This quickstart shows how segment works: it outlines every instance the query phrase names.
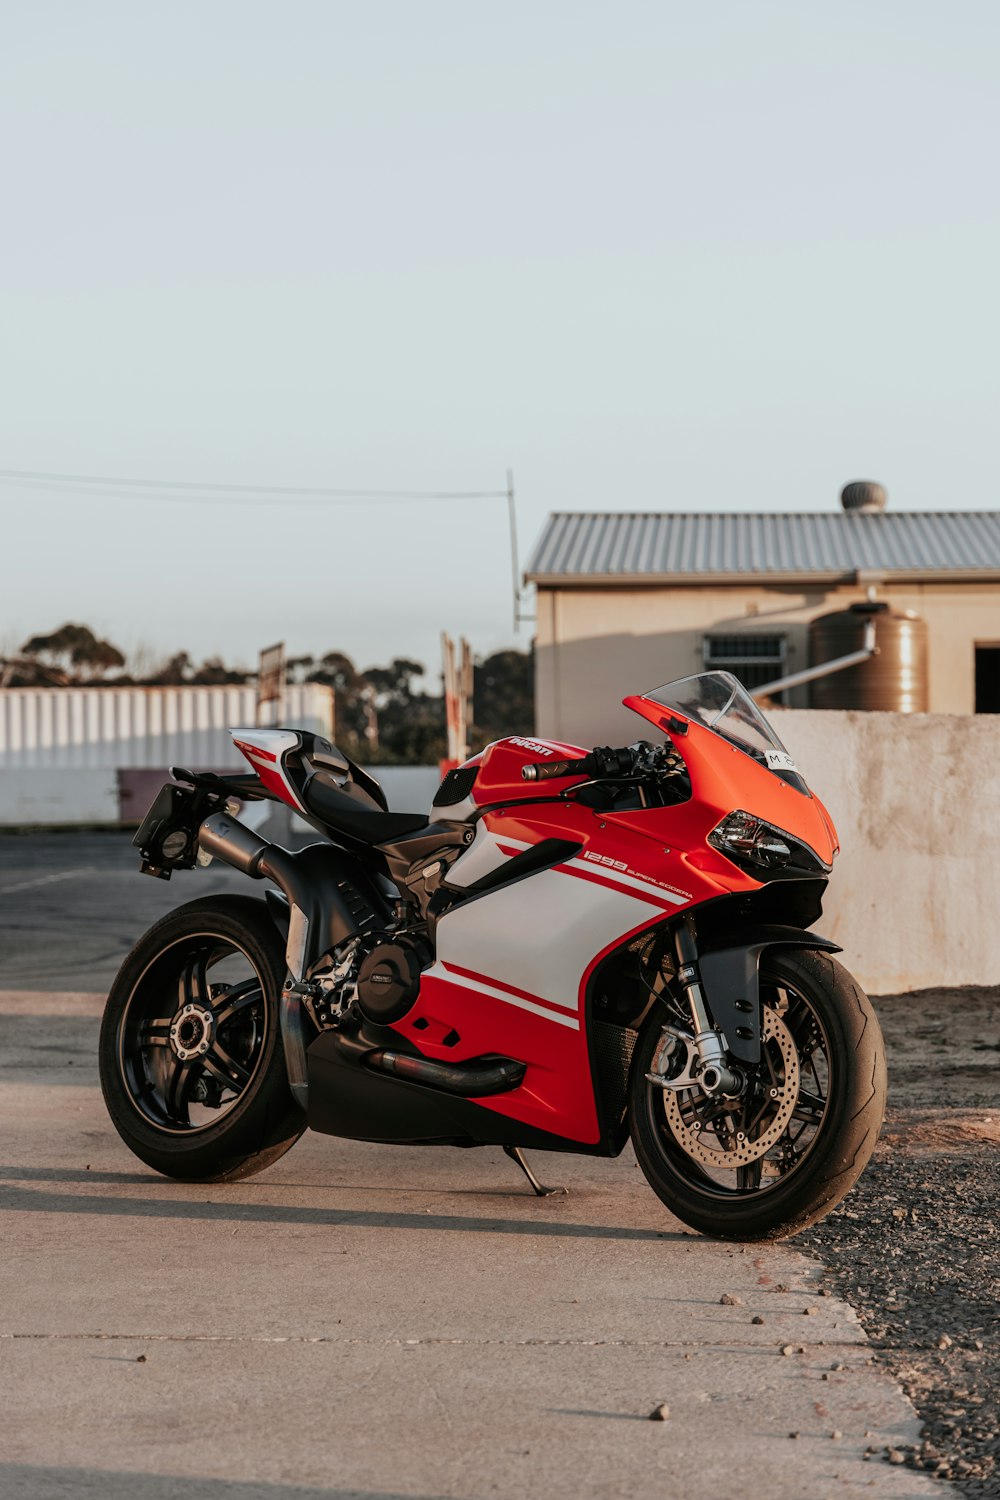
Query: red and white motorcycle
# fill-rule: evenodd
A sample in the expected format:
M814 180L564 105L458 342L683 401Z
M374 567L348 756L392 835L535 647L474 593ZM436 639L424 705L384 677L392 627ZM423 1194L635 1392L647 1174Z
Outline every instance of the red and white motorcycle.
M756 706L733 677L715 671L624 700L656 729L658 742L595 750L521 736L498 741L443 779L429 816L389 812L379 783L326 740L296 729L233 731L254 773L223 778L174 769L136 836L145 872L165 878L210 856L275 887L260 898L215 895L180 906L141 938L113 983L101 1031L101 1080L112 1120L133 1153L164 1174L193 1181L234 1180L269 1166L309 1128L367 1141L502 1146L537 1185L520 1148L617 1156L630 1138L649 1184L680 1220L710 1235L748 1239L785 1236L817 1220L847 1193L871 1155L884 1113L885 1065L880 1030L866 995L833 956L837 945L812 933L838 843L831 819ZM257 797L284 801L325 837L294 853L262 839L238 819L241 802Z

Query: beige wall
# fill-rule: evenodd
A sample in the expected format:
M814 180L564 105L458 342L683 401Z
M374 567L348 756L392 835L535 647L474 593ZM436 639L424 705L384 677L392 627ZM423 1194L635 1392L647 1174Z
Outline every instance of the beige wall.
M788 672L808 667L808 624L814 617L865 598L865 589L859 586L801 587L792 586L742 587L613 587L538 589L536 728L537 733L587 745L617 739L635 727L635 717L619 707L621 697L703 669L702 636L707 632L785 633L789 645ZM974 644L1000 644L1000 584L878 586L878 597L895 609L913 609L928 622L930 707L934 713L971 714L974 710ZM806 707L806 689L792 696L792 707Z

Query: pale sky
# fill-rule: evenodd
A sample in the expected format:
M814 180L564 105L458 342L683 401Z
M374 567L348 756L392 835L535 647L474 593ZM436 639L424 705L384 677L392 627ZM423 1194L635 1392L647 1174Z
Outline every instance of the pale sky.
M0 469L340 489L496 490L514 468L523 563L550 509L827 510L851 477L882 480L894 509L998 508L1000 9L992 0L809 0L619 1L341 0L10 0L0 11ZM73 618L123 645L254 661L258 647L284 637L293 652L344 649L363 666L408 653L437 669L439 629L466 634L480 654L531 636L512 634L507 519L503 501L334 506L177 504L140 491L115 499L1 483L0 648Z

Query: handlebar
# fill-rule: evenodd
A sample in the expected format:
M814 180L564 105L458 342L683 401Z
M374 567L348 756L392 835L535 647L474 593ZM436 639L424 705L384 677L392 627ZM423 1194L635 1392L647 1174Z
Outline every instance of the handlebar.
M526 764L522 768L522 778L527 781L535 781L582 774L591 774L590 755L582 758Z
M530 763L522 767L522 778L527 781L545 780L577 775L604 778L630 776L638 770L640 765L640 751L650 747L641 744L617 749L606 747L598 747L582 758Z

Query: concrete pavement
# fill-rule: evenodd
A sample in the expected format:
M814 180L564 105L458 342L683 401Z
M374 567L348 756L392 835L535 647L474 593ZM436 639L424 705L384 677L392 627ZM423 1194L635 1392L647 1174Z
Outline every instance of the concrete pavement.
M835 1298L817 1296L817 1265L790 1247L730 1247L699 1239L667 1216L628 1155L615 1163L533 1154L540 1176L569 1185L569 1196L537 1200L500 1151L388 1148L307 1136L267 1174L231 1187L189 1187L155 1176L127 1153L106 1118L95 1075L99 996L9 990L0 996L0 1412L0 1495L26 1500L84 1496L156 1500L307 1500L307 1496L600 1497L683 1493L688 1500L767 1494L777 1500L940 1495L944 1488L921 1474L862 1457L866 1448L912 1441L918 1424L897 1387L872 1364L853 1311ZM666 1423L646 1420L659 1402L671 1407Z

